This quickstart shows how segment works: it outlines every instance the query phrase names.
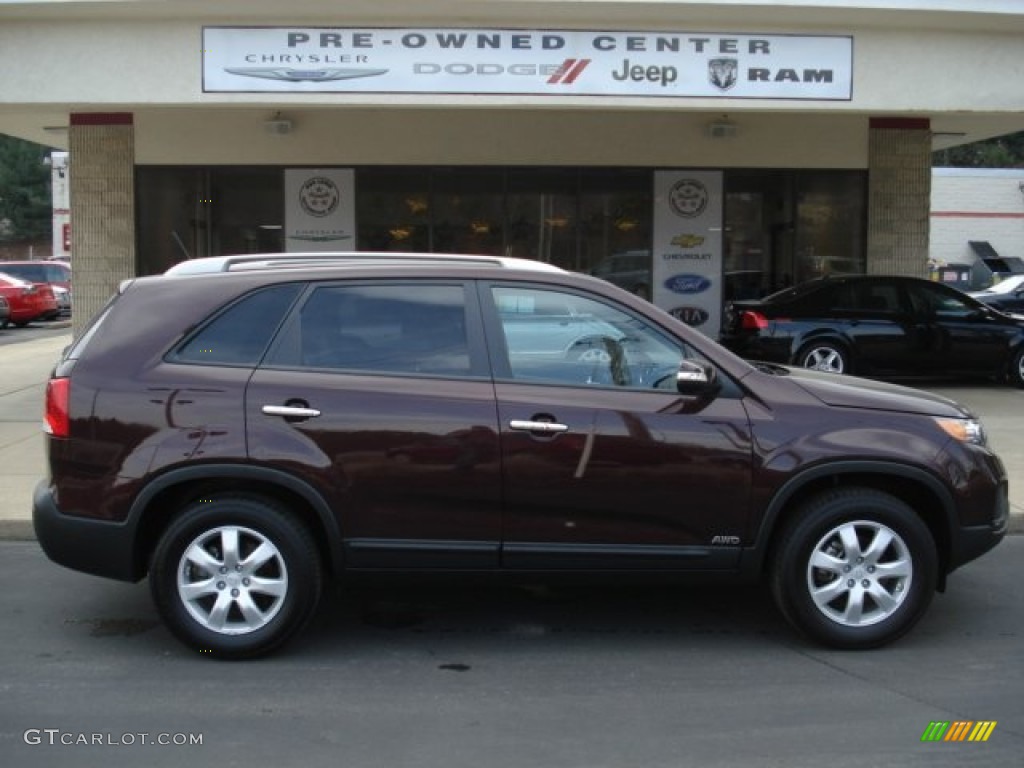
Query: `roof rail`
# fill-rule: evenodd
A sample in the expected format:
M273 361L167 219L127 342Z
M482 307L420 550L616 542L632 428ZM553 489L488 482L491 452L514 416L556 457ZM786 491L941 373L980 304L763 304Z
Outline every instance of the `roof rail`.
M445 265L460 264L468 266L485 266L551 272L564 272L560 268L550 264L522 258L481 255L401 252L354 252L270 253L221 256L194 259L181 262L166 270L165 275L198 275L224 272L290 268L311 268L344 265L349 267L388 264L417 265Z

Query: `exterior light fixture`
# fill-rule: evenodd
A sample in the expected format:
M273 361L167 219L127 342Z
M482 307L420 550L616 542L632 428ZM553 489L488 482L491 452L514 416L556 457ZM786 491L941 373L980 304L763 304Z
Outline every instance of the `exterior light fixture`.
M293 122L289 119L283 117L279 111L270 119L264 121L264 128L267 133L273 135L286 135L291 133L293 129Z
M707 124L706 129L706 133L709 138L716 139L724 139L736 137L737 131L737 124L725 118Z

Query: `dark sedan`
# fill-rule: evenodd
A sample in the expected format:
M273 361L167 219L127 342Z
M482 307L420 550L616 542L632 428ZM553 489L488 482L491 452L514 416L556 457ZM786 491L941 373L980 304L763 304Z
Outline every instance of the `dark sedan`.
M747 359L787 364L833 372L866 375L938 375L957 374L996 376L1024 388L1024 320L1011 317L949 286L919 278L884 276L843 276L816 279L757 300L731 302L727 307L721 342Z

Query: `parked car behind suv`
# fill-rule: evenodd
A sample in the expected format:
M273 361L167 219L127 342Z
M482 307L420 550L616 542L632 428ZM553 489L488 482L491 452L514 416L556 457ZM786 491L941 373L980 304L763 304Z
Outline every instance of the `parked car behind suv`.
M914 626L950 573L998 544L1008 524L1007 476L973 413L946 399L891 385L774 366L754 367L641 299L603 281L534 263L485 257L340 254L314 257L238 257L189 262L167 274L128 282L61 358L47 387L45 414L50 474L34 492L34 523L40 545L55 562L90 573L130 581L147 577L164 623L189 647L230 659L271 652L297 633L315 610L325 577L367 573L463 573L539 581L567 575L767 581L784 616L815 641L842 648L870 648L894 640ZM552 307L566 313L593 354L566 339L545 345L523 328L552 323Z
M999 282L984 290L969 293L972 297L985 304L1007 313L1024 313L1024 274L1017 274L1005 278Z
M862 276L820 277L758 300L736 301L726 306L721 343L747 359L795 365L829 372L868 375L961 375L994 377L1024 387L1024 319L1011 317L949 286L916 277Z
M33 283L0 271L0 293L9 305L8 317L0 321L0 326L6 327L9 322L20 327L37 320L49 320L58 316L60 309L52 288L47 283Z
M51 289L57 302L59 315L70 316L72 307L71 280L71 268L69 264L59 260L42 260L0 261L0 271L31 283L48 285Z

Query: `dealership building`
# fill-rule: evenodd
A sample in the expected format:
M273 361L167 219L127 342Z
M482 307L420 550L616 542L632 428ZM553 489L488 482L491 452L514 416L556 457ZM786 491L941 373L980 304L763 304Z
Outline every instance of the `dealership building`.
M184 259L231 253L337 250L463 252L521 256L607 277L715 335L724 298L757 294L818 275L840 272L927 274L932 151L1024 129L1024 3L1019 0L873 0L824 2L736 0L487 0L227 2L223 0L52 0L0 3L0 132L67 150L76 313L80 325L126 277L159 272Z

